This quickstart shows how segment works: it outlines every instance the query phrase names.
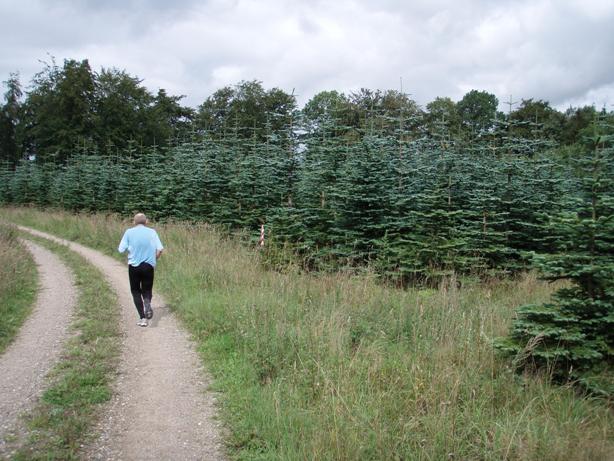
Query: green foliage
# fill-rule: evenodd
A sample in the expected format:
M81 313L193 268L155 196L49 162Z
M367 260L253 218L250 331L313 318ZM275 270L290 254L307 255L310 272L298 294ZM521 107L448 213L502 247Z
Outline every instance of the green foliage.
M427 104L426 108L428 112L426 118L427 124L427 128L433 136L451 135L458 138L460 136L461 124L461 118L459 113L457 104L453 102L450 98L443 98L439 97Z
M614 363L614 137L602 135L598 122L594 122L594 134L586 143L593 148L574 161L577 186L581 194L566 198L571 210L552 216L549 226L549 233L556 238L553 243L555 252L539 256L536 262L547 280L565 279L571 281L571 286L559 290L548 304L523 306L518 312L518 318L514 323L509 340L500 342L500 347L508 353L517 355L518 365L522 367L548 367L555 379L579 379L592 390L612 395L614 391L614 379L605 380L598 376Z
M584 106L576 108L570 107L565 113L566 120L565 129L562 135L562 142L568 145L574 144L580 142L582 139L582 133L586 128L590 126L596 115L596 111L594 106Z
M97 117L96 136L98 145L113 153L118 148L125 148L131 140L140 142L149 145L144 138L143 129L148 126L147 119L147 114L153 98L141 84L141 80L117 69L108 69L102 68L97 77L97 97L95 103Z
M92 145L95 122L94 102L95 98L95 82L94 75L87 60L80 61L66 60L61 70L54 62L46 65L45 69L37 74L33 80L34 88L29 94L24 104L27 117L26 126L27 154L37 156L38 161L49 160L65 160L75 145Z
M480 274L516 271L525 267L529 251L548 252L551 248L547 227L549 213L564 208L558 198L575 194L568 167L540 154L548 144L510 135L507 124L471 144L471 148L452 138L445 128L429 137L413 139L411 121L403 108L394 124L382 124L381 113L355 127L338 126L335 113L327 115L325 106L317 121L307 120L300 134L290 125L277 132L271 123L265 123L262 133L245 138L238 132L218 140L217 133L200 141L144 150L132 143L113 156L85 148L75 152L65 163L21 162L14 172L4 171L0 200L9 203L60 206L72 210L131 212L141 210L154 217L219 223L232 228L249 228L256 240L260 224L265 224L272 255L282 248L298 253L305 267L325 269L374 265L382 276L402 283L430 281L436 283L441 277L455 272ZM371 95L384 105L385 96Z
M481 132L486 131L492 127L494 121L497 117L498 101L496 96L485 91L471 90L458 102L457 106L458 112L462 120L462 124L468 131L471 137L479 136Z
M265 90L260 81L243 81L232 87L225 87L217 91L211 96L199 107L196 122L198 128L209 132L218 138L223 138L231 134L239 138L246 139L254 137L262 141L273 132L280 133L291 124L296 110L296 101L295 97L277 88Z
M520 125L515 130L522 133L525 138L540 137L544 137L548 139L560 140L565 132L565 116L551 107L547 101L529 99L527 100L523 99L519 107L510 114L510 119Z
M180 105L181 96L169 96L163 88L154 96L141 84L141 80L117 69L103 69L98 73L92 70L87 60L65 60L60 68L52 57L51 63L46 65L33 79L24 101L18 78L15 74L6 82L5 102L0 108L0 161L8 161L12 167L21 159L34 158L39 162L66 162L76 149L81 149L88 153L97 152L114 154L127 148L132 141L144 146L167 145L178 139L189 139L192 130L191 123L193 111Z
M308 126L315 129L328 121L332 118L342 121L341 125L348 125L348 117L343 115L349 113L349 101L345 95L336 91L323 91L313 96L305 105L302 111Z
M187 129L177 98L160 91L156 99L138 87L140 82L114 70L97 77L106 84L96 107L109 118L109 138L97 137L113 149L99 149L83 144L62 162L23 161L0 172L0 201L5 203L51 205L77 211L145 212L156 219L174 219L221 224L228 229L247 229L250 241L258 239L260 225L265 224L267 243L262 256L273 268L295 256L303 268L324 270L373 268L381 278L396 283L437 285L443 278L456 274L484 277L516 273L529 267L532 254L558 254L563 240L578 242L591 230L587 227L566 238L555 216L583 216L589 186L578 179L590 177L576 160L580 146L559 155L551 140L561 135L553 128L561 119L546 103L526 101L506 119L496 112L496 97L485 92L471 91L458 104L440 98L427 106L427 115L407 96L395 91L382 92L363 89L348 96L334 92L322 92L307 104L302 118L296 115L294 97L276 89L266 91L258 81L246 82L220 90L199 108L200 131L192 140L148 147L121 137L164 136ZM126 115L126 131L113 131L119 113ZM608 246L596 239L595 254L608 253ZM63 71L57 68L47 74L61 80ZM66 63L72 74L83 68L75 63ZM136 126L143 123L153 130L139 131ZM568 269L579 267L579 260L572 260ZM604 146L606 137L591 141ZM594 225L609 230L605 221ZM585 126L578 133L590 135ZM122 106L124 98L133 102Z
M7 89L4 95L4 102L0 107L0 162L6 162L10 165L14 166L19 160L21 153L21 146L23 142L23 134L22 119L24 114L21 100L23 95L18 73L10 74L9 79L4 83Z

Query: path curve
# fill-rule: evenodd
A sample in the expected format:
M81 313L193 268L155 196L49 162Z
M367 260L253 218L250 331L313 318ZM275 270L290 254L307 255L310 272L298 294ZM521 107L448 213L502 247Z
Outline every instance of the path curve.
M117 293L121 308L123 342L118 375L113 397L95 432L101 435L93 443L85 448L84 457L88 459L122 460L225 460L220 424L216 419L216 396L207 390L209 381L191 341L155 290L152 305L155 314L148 328L136 326L138 316L131 297L126 267L112 258L82 245L25 227L19 228L31 233L66 245L72 250L80 254L102 271L110 284Z
M77 297L73 274L54 253L30 241L21 240L33 257L39 273L39 287L35 307L22 326L15 340L0 357L0 453L8 449L7 440L12 439L15 431L20 432L19 416L33 407L44 388L46 376L52 367L57 363L68 335L68 329L75 305Z

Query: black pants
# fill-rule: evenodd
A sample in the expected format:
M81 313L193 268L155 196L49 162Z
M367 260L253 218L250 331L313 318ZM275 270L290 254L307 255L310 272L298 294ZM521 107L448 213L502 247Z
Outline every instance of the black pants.
M129 278L131 291L136 308L141 319L145 318L143 302L146 301L151 302L152 296L152 291L154 279L154 268L149 264L144 262L135 267L129 265Z

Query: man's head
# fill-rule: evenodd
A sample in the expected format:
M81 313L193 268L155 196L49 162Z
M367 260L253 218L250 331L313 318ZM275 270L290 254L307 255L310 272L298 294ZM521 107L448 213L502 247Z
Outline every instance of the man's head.
M144 213L138 213L134 216L134 220L133 220L135 225L139 225L140 224L145 225L147 221L147 219Z

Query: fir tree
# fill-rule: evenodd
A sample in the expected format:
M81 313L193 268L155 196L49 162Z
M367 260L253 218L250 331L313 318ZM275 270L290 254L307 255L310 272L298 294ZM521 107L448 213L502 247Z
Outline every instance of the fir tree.
M548 367L556 379L577 379L591 389L613 395L614 381L611 374L599 374L614 363L614 136L601 135L596 125L594 135L586 141L593 148L586 156L575 161L576 167L578 194L567 199L568 211L556 216L551 223L551 230L555 238L556 253L538 257L539 266L547 280L569 280L572 285L559 289L548 304L522 306L518 312L518 318L513 325L510 338L499 341L498 347L507 353L515 354L520 367Z

